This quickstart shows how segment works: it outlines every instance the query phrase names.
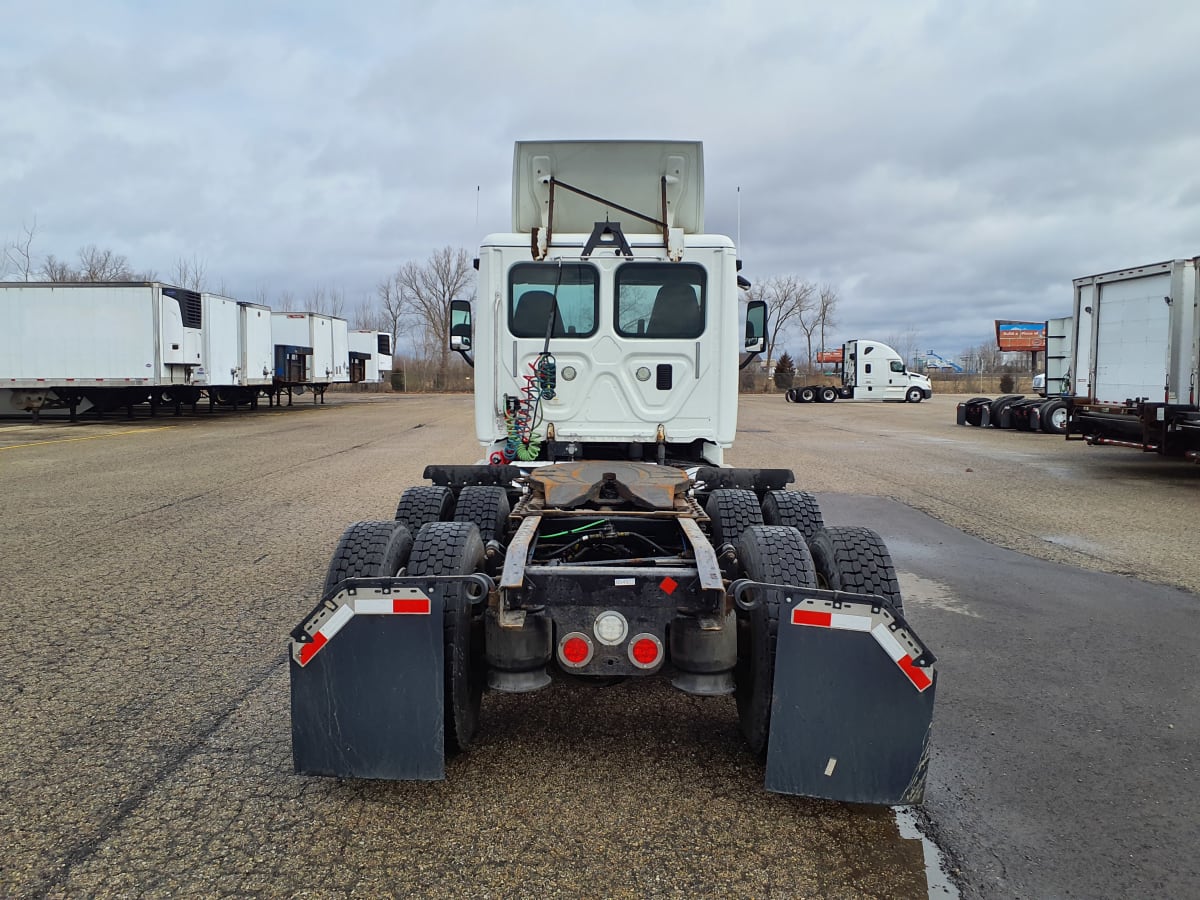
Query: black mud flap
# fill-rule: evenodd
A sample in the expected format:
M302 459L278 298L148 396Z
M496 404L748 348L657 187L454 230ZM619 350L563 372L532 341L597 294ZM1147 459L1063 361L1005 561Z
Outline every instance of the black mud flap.
M292 634L290 653L292 741L295 772L299 774L398 780L439 780L444 778L444 696L443 591L478 576L441 578L350 579L340 584Z
M902 619L881 599L828 591L793 591L780 610L766 773L766 788L775 792L866 804L913 805L923 800L936 681L933 656Z

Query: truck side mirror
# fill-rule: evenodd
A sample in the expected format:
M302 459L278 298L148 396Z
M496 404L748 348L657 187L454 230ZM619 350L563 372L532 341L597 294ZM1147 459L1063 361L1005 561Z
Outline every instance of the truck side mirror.
M760 353L765 350L767 333L766 328L767 310L765 301L760 300L753 300L748 303L746 315L745 337L744 348L747 353Z
M469 301L461 300L451 300L450 350L462 352L471 350L472 336L471 309Z

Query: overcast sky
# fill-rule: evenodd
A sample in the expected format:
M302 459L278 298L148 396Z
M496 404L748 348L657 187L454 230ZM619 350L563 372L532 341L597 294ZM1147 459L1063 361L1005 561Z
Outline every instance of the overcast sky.
M110 248L165 278L180 257L198 256L235 297L341 287L354 304L401 263L447 245L474 250L483 234L509 229L513 142L523 139L669 138L704 141L708 230L737 236L740 186L740 253L751 281L788 273L840 287L839 337L890 337L915 329L920 346L950 356L989 338L995 318L1039 320L1069 313L1072 277L1200 253L1200 4L1140 2L747 2L444 3L370 2L18 2L0 1L0 243L37 219L34 253L72 257L85 243Z

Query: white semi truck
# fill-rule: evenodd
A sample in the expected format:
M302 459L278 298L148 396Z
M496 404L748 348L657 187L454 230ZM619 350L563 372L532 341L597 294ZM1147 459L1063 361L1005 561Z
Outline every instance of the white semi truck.
M904 360L895 350L880 341L856 339L844 342L839 359L835 361L836 371L840 378L838 386L819 382L791 388L785 392L785 399L790 402L831 402L841 399L848 400L891 401L917 403L932 397L932 385L928 376L908 370Z
M1200 461L1200 409L1197 392L1200 375L1200 258L1168 261L1074 279L1075 394L1070 400L1068 438L1086 439L1091 444L1129 447L1148 452Z
M361 778L442 779L445 755L470 747L485 690L532 693L559 679L598 683L659 676L683 692L714 698L733 696L749 751L766 759L766 788L779 792L889 805L918 803L923 795L937 676L933 656L906 621L893 563L881 537L864 527L826 527L812 494L787 489L792 471L724 466L737 429L737 372L766 347L766 307L754 300L740 319L737 251L729 237L704 232L702 146L695 142L519 142L514 155L512 229L486 236L479 253L476 301L451 303L450 345L475 367L474 423L483 458L473 465L431 460L423 484L402 491L393 521L359 521L345 529L328 567L322 599L293 631L289 647L293 759L298 773Z

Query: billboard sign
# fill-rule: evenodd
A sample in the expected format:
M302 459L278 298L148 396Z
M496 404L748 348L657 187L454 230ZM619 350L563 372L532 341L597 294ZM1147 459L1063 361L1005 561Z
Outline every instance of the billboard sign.
M843 348L839 348L832 350L819 350L816 355L816 361L819 363L841 363L843 360Z
M1045 322L1026 322L1002 320L995 320L998 349L1003 352L1040 352L1046 350L1046 335Z

